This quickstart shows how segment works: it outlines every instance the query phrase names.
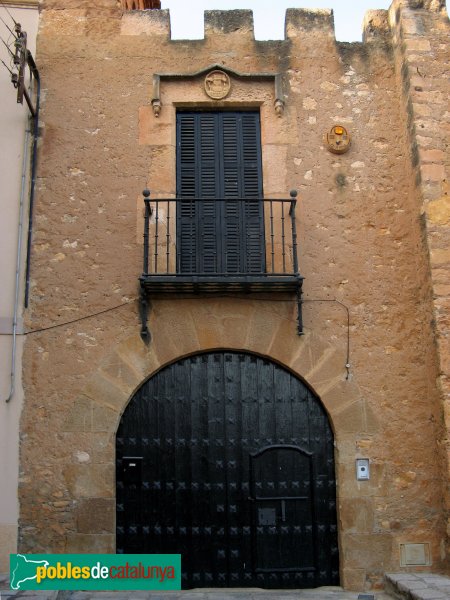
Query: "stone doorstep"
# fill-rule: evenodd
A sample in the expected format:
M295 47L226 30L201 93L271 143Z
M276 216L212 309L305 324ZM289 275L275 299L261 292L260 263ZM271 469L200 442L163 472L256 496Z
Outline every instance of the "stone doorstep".
M393 594L397 598L408 600L450 600L450 577L429 573L394 573L385 575L386 587L386 591Z

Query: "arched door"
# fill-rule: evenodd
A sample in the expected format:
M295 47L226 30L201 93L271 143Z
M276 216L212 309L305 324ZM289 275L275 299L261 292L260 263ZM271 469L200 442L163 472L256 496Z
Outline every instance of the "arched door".
M117 466L117 553L182 553L183 587L235 587L296 588L335 585L339 583L333 434L326 414L318 398L296 377L273 362L254 355L226 351L195 355L171 364L146 382L132 398L122 417L116 438Z

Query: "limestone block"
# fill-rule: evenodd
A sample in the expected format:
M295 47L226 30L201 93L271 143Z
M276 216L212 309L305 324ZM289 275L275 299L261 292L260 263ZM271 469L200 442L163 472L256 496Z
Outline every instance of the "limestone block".
M430 254L430 258L432 267L438 266L442 267L450 264L450 249L445 248L443 249L431 249Z
M120 414L116 409L112 409L106 406L101 406L95 403L93 404L92 423L92 431L97 432L109 432L114 434L116 430ZM137 380L134 386L130 388L130 392L141 382Z
M253 11L249 10L207 10L204 14L204 20L205 38L218 35L226 35L239 34L240 37L246 35L252 39L254 39Z
M420 169L423 182L424 181L442 181L446 176L446 170L444 164L423 164Z
M311 9L291 8L286 10L285 29L285 33L286 39L310 35L320 37L334 37L334 15L332 10L328 9Z
M168 119L163 120L163 115L167 115L172 112L169 107L165 107L158 118L155 115L151 106L143 106L139 108L139 145L175 145L174 132L174 127L172 122Z
M321 400L327 408L328 412L333 415L338 413L348 406L359 401L361 397L361 393L356 385L348 380L342 379L336 382L335 382L333 386L325 391L321 392Z
M148 186L151 191L153 196L158 197L169 197L176 191L176 176L175 167L176 163L175 154L175 146L150 146L146 151L149 164L148 182Z
M92 411L93 403L91 399L80 395L73 403L72 407L69 411L63 425L63 431L70 432L85 432L92 431L93 418Z
M342 543L344 551L344 559L356 569L375 570L381 571L390 568L391 564L392 542L393 542L391 534L352 534L344 533Z
M87 29L87 13L86 9L75 8L55 11L45 11L42 16L40 24L40 35L74 36L86 35Z
M121 35L128 36L139 36L141 35L152 36L152 38L170 38L170 14L169 10L148 10L144 11L139 11L125 12L122 17L121 24Z
M429 40L425 39L408 39L406 47L408 52L431 52L431 45Z
M291 144L298 145L299 141L297 129L291 126L292 122L296 122L297 112L296 107L290 104L286 107L282 118L278 118L274 110L273 103L266 102L262 105L260 110L261 120L261 141L263 146L277 144ZM285 191L286 197L288 197L288 190Z
M123 356L119 352L114 352L108 356L101 366L100 372L122 389L127 390L134 389L141 379L141 375L139 371L135 369L133 364L124 360Z
M445 0L395 0L395 6L401 6L406 8L415 9L422 9L429 10L435 12L440 12L445 10Z
M287 163L288 145L270 145L266 144L263 148L262 158L263 162L263 172L265 173L264 184L266 195L279 194L283 197L287 197L288 190L287 173Z
M73 498L110 497L114 497L114 488L115 464L86 464L82 465L70 464L65 467L63 472L69 492Z
M320 358L312 367L310 371L306 374L306 378L321 396L327 390L341 382L345 378L346 372L345 366L346 362L346 357L344 352L339 352L337 349L329 346Z
M93 8L97 11L102 12L106 10L111 10L117 8L117 0L96 0L94 5L91 0L39 0L39 7L42 12L54 10L63 11L72 10L76 8L91 9Z
M216 348L244 348L245 341L247 337L251 316L254 310L254 305L244 302L240 303L237 307L227 302L210 300L208 303L197 303L191 313L194 321L198 339L201 348L205 349Z
M423 162L429 162L433 163L444 162L446 157L445 153L439 149L429 149L425 150L420 150L420 157ZM420 106L425 106L423 105L414 105L415 107Z
M365 13L363 24L363 41L373 41L390 35L390 29L388 15L388 10L370 10Z
M292 320L280 320L269 349L269 354L281 362L290 365L292 364L293 360L298 354L302 345L302 337L298 335L296 324L293 318Z
M124 405L128 398L129 394L132 390L130 390L125 387L120 387L115 383L117 382L110 379L104 374L97 372L90 379L83 391L85 396L89 397L97 403L111 408L120 410Z
M344 408L339 412L335 413L334 418L335 428L343 433L372 433L377 431L379 427L378 419L374 414L367 402L360 400Z
M346 498L339 501L339 517L342 529L342 531L349 533L372 533L374 526L374 503L373 499L367 498Z
M366 576L366 571L364 568L360 569L348 568L344 568L342 572L343 578L341 584L344 589L352 591L357 591L359 592L365 588Z
M109 534L96 534L72 533L68 533L65 552L71 554L95 554L100 553L111 554L115 553L115 535Z
M122 356L124 361L132 365L136 372L140 374L142 380L148 376L160 367L160 363L157 356L154 351L154 347L152 343L148 346L145 345L139 335L137 334L128 338L121 343L118 349L118 353Z
M259 310L255 310L252 314L244 347L259 353L265 354L269 355L269 348L276 333L279 326L279 316L275 313L269 310L264 310L262 306Z
M116 508L114 499L96 498L83 499L77 503L76 516L77 529L78 533L91 534L100 534L105 533L114 534L114 526L115 512Z
M174 359L179 356L200 350L201 346L198 336L194 320L191 315L190 308L193 306L192 301L154 301L150 324L150 329L152 336L152 348L161 363Z

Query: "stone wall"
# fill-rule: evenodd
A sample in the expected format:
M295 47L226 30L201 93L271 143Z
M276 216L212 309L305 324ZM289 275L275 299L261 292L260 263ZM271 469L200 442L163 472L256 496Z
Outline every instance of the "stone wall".
M345 588L360 589L380 586L384 571L399 569L399 545L405 542L430 543L434 570L445 568L443 484L448 474L443 449L442 365L444 333L435 345L437 327L443 328L445 316L432 299L432 285L444 272L438 264L430 277L429 239L436 240L435 259L445 260L440 234L445 230L437 189L441 173L439 149L427 139L440 135L438 123L426 124L425 147L415 152L412 124L427 107L412 95L412 114L402 68L410 43L418 53L435 52L434 77L429 91L444 116L441 51L448 20L434 7L413 9L400 1L387 11L368 14L364 44L335 43L332 12L289 9L284 41L255 42L250 11L206 11L204 40L171 41L168 11L121 12L113 0L95 2L48 0L42 3L38 56L43 83L42 133L32 270L33 287L27 326L37 332L27 337L25 382L26 403L22 421L21 466L21 550L33 552L114 552L114 438L120 416L134 391L157 370L180 357L203 350L225 348L255 352L284 364L310 384L326 407L335 433L341 576ZM149 187L154 198L175 195L175 107L216 108L259 107L261 113L264 190L268 197L287 197L289 189L298 188L301 197L298 211L301 271L304 276L304 337L296 334L294 298L269 297L153 299L150 324L153 339L147 348L140 339L136 295L142 260L142 188ZM193 74L217 63L232 72L232 93L219 103L205 96L202 75L161 81L161 112L157 118L152 109L154 74ZM352 135L352 148L344 155L330 154L322 138L338 122ZM285 112L279 117L275 111L276 89L270 82L244 80L238 74L281 73ZM355 481L356 457L371 459L372 478L366 482ZM400 23L420 24L422 17L427 25L419 40L400 29ZM350 312L350 378L346 370L347 306ZM423 219L424 193L436 194L427 204L428 226Z
M418 201L423 222L430 262L432 293L433 324L439 361L439 377L438 384L444 407L444 422L445 434L441 441L444 455L443 479L446 490L446 511L450 510L449 470L450 464L450 343L449 330L450 288L450 205L448 176L449 172L449 141L450 125L448 71L449 52L448 45L448 18L444 2L429 2L394 3L389 14L398 56L404 100L408 117L408 124ZM450 536L450 519L447 515L447 528Z

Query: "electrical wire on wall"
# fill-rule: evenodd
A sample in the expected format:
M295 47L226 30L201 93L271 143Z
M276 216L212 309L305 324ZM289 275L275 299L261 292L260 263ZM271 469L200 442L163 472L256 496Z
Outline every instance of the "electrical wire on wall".
M21 335L28 335L48 331L80 322L84 320L116 310L135 302L138 298L132 298L127 301L111 307L68 321L32 330L26 331ZM346 355L345 370L346 368L346 380L350 379L350 312L349 307L342 302L336 299L304 299L302 303L336 303L345 310L347 318ZM236 300L248 301L248 297L243 298L228 294L214 296L214 298L232 298ZM187 297L177 296L170 299L173 300L179 300L192 299L192 296ZM270 298L270 302L286 302L285 298L276 300ZM254 298L251 300L267 301L267 298ZM293 322L297 321L294 319L288 319ZM12 335L10 334L0 334L3 335ZM196 298L201 300L201 297Z
M320 303L336 303L341 306L346 311L347 317L347 341L346 360L345 367L347 372L346 377L347 381L350 377L350 367L351 369L350 360L350 312L348 306L336 299L305 299L301 302L306 303L306 302L313 303L315 302Z

